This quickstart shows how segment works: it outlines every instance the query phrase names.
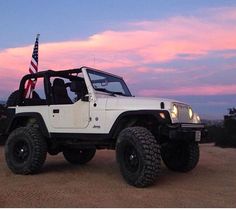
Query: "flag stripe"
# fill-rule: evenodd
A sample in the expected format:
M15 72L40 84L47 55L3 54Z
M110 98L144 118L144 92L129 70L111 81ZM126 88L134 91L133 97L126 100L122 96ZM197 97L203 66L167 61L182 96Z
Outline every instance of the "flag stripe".
M32 69L36 71L37 73L38 66L37 68L37 64L36 66L31 60L31 65Z
M37 61L32 58L31 62L33 62L36 67L38 65Z
M38 43L39 33L36 38L36 39L32 55L32 57L29 68L29 73L32 74L37 73L38 71ZM26 98L30 98L32 94L33 89L34 90L37 80L33 80L31 79L27 81L27 84L25 90L25 96Z
M36 73L30 68L29 67L29 72L32 74Z

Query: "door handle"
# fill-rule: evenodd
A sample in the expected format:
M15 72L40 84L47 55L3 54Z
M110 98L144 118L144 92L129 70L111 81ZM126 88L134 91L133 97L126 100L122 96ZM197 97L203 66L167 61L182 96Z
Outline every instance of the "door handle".
M59 109L53 109L53 113L56 114L54 113L59 113Z

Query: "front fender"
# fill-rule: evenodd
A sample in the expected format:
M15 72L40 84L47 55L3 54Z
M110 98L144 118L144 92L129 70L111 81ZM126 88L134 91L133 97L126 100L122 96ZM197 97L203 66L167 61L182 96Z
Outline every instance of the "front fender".
M113 138L116 138L119 134L120 131L127 126L126 121L132 119L139 119L140 117L144 118L148 116L151 116L155 118L155 120L159 125L164 124L170 124L171 122L170 116L168 111L164 110L138 110L134 111L128 111L121 113L114 123L109 133ZM165 117L165 119L161 118L160 113L164 113Z

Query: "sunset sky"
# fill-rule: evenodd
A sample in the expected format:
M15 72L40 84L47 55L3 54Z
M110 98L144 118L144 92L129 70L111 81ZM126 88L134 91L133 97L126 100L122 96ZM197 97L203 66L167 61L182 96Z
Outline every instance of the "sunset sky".
M12 91L18 88L20 78L27 73L36 34L40 32L39 49L39 70L54 69L62 69L86 66L90 66L117 74L124 77L134 96L162 97L177 99L192 105L195 111L205 118L222 118L227 112L227 108L236 106L236 0L227 0L198 0L118 0L23 0L19 1L11 0L0 0L0 100L5 100Z

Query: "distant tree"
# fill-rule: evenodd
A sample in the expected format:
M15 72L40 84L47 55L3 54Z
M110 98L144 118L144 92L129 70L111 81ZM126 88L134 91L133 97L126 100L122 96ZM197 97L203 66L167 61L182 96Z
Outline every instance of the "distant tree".
M224 125L222 129L218 129L214 131L214 137L215 143L217 146L224 147L236 147L236 110L235 108L231 108L227 110L229 110L229 114L224 116Z
M0 104L0 117L1 119L4 115L5 117L6 111L6 107L4 105Z
M235 115L236 113L236 108L234 106L233 108L229 108L228 111L229 111L229 115Z

